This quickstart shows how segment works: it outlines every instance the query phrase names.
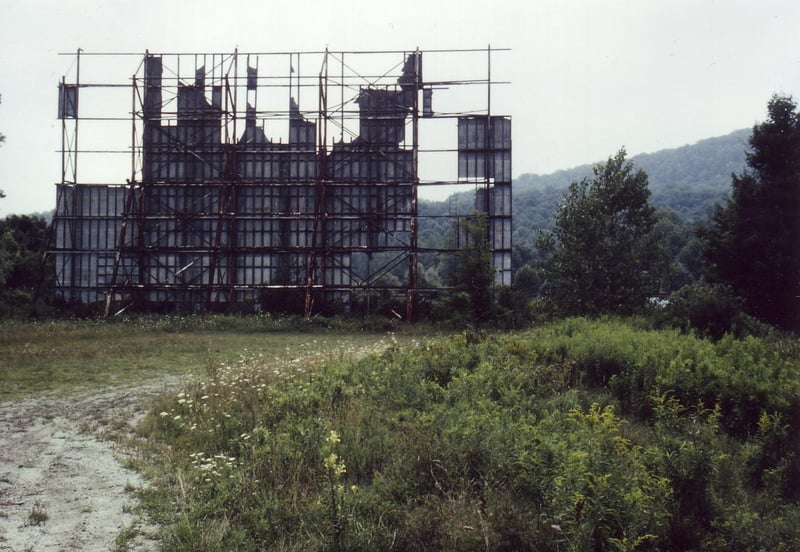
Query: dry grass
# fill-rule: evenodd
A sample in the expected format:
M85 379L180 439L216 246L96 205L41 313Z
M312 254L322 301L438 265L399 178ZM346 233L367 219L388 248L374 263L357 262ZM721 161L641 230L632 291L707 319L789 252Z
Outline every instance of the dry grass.
M242 325L230 330L209 330L207 323L198 323L196 329L184 322L171 325L159 318L124 322L106 323L101 321L7 322L0 324L0 401L32 396L42 393L70 394L78 391L112 385L146 382L165 376L190 376L200 374L209 366L237 359L244 354L289 360L307 355L315 349L330 353L346 348L371 346L380 338L375 333L316 329L312 331L291 330L266 332Z

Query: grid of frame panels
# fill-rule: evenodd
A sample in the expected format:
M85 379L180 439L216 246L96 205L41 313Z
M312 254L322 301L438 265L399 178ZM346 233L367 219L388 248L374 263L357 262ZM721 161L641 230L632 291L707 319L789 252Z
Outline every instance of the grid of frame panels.
M458 178L468 180L489 178L497 182L504 182L511 183L512 179L511 164L511 119L506 117L471 116L458 118Z
M511 284L511 127L509 118L474 114L482 111L434 113L431 102L434 84L422 81L422 52L368 52L402 58L391 71L364 79L344 63L344 53L330 55L326 50L324 60L341 60L341 82L320 73L301 75L298 54L207 54L147 54L132 80L134 93L131 185L120 187L116 199L101 199L98 191L65 192L56 216L59 286L68 293L90 291L78 300L98 298L111 287L115 294L133 290L148 302L186 304L200 310L210 302L250 299L259 288L313 289L345 301L354 288L404 266L408 269L400 287L411 299L415 282L418 167L420 150L417 135L419 117L458 119L458 150L458 183L474 182L484 196L477 198L477 208L489 215L493 258L500 282ZM59 118L77 121L79 85L61 83ZM259 59L289 55L288 88L275 72L275 65L259 76ZM372 275L354 276L353 259L376 254ZM319 90L318 109L307 100L298 108L301 88ZM275 120L288 123L288 133L272 141L264 129L275 129ZM288 89L288 112L268 97L281 88ZM108 214L98 214L74 202L107 202ZM385 266L377 260L389 256L406 257ZM340 124L340 139L327 134ZM60 187L68 187L66 175Z
M56 237L55 248L56 285L62 298L69 300L90 303L105 299L104 288L97 283L110 284L113 278L115 253L118 247L118 240L121 221L119 215L122 211L127 189L121 186L93 185L70 185L62 184L57 187L57 212L53 222Z
M477 211L488 215L489 225L488 230L492 252L493 265L496 271L496 281L501 284L510 286L512 282L512 207L511 136L511 120L507 117L470 116L458 118L458 175L461 180L468 181L483 182L485 187L477 190L475 206Z

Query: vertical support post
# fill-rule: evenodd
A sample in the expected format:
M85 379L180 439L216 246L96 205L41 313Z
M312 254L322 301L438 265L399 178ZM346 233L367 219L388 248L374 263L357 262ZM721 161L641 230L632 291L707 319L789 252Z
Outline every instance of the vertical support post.
M329 55L326 47L322 66L318 79L318 113L317 136L317 173L316 177L315 210L311 240L307 257L305 298L304 305L304 316L309 320L313 311L313 292L315 272L318 272L324 294L325 290L325 273L324 258L327 241L325 234L325 181L327 177L327 116L328 59ZM318 241L318 234L322 234L322 239ZM317 268L317 256L321 259Z
M233 137L226 131L221 148L222 175L217 195L217 213L216 228L212 242L205 310L210 311L215 300L219 300L223 292L227 293L226 299L229 301L233 298L235 282L235 255L233 245L235 230L235 205L237 170L237 147L235 143L237 135L237 101L239 84L238 71L238 47L233 53L233 94L232 117ZM227 244L223 243L223 235L227 236ZM249 55L246 64L246 69L249 70ZM226 266L221 262L221 258L228 262ZM229 128L226 120L225 128Z
M61 176L61 185L63 186L66 182L67 163L66 150L68 144L66 119L63 112L58 114L62 124L61 143L61 163L62 167ZM61 84L62 94L64 94L64 101L66 101L66 77L62 76ZM62 105L62 112L64 108Z
M238 135L237 130L237 122L238 116L237 112L238 104L238 89L239 85L238 74L238 46L234 51L234 81L233 104L233 137L234 141ZM226 143L230 142L230 137L226 137Z
M66 125L62 139L66 136L69 152L65 165L71 165L72 172L71 177L71 183L72 187L69 224L70 232L70 277L71 299L81 300L81 294L79 288L78 267L79 255L77 251L77 242L83 233L78 230L82 223L76 218L78 201L77 172L78 143L80 92L80 55L82 51L79 47L76 53L76 74L74 104L74 117L72 142L70 146ZM62 155L65 146L62 142ZM64 175L66 176L66 167L64 167Z
M325 57L323 86L321 122L321 148L319 156L319 168L320 197L317 209L321 213L319 231L321 235L319 262L319 275L323 298L327 298L328 292L327 267L330 253L329 246L329 237L327 233L328 217L327 195L328 173L327 134L329 113L328 112L329 78L329 53L326 46ZM298 72L300 62L298 54Z
M491 54L492 52L490 43L487 47L487 115L491 117L491 87L492 83L491 78Z
M148 70L149 50L145 50L143 65L144 71L143 92L139 95L142 123L141 168L141 179L138 189L134 186L135 176L131 180L130 196L131 200L131 209L127 215L136 219L136 240L134 246L137 263L138 281L133 293L133 300L144 302L148 292L146 286L150 263L145 248L145 204L147 200L148 186L154 176L150 168L149 156L153 153L153 144L152 129L156 119L160 125L162 114L162 90L161 69L159 69L157 84L152 81L153 76ZM157 103L157 119L152 111L153 93Z
M340 78L340 102L339 106L340 112L340 141L344 143L345 121L345 102L344 98L345 84L345 53L342 51L340 62L341 73Z
M132 94L131 101L131 173L130 181L132 182L136 180L136 167L137 145L136 114L137 79L135 73L131 78L131 90Z
M415 76L412 115L412 167L413 173L412 177L410 230L409 242L408 267L408 284L406 310L406 320L409 324L415 320L415 307L417 299L418 276L418 203L419 167L419 91L422 87L421 76L421 53L418 47L415 52L415 66L414 70Z
M73 157L72 161L73 175L72 182L77 185L78 142L79 124L79 116L80 76L80 57L82 49L78 48L76 56L76 84L75 107L75 117L73 141Z
M63 209L68 209L64 196L67 180L67 150L69 142L68 138L67 123L65 115L65 105L60 105L62 112L58 113L62 124L61 141L61 182L58 188L56 214L64 213ZM74 284L74 258L72 254L65 251L61 254L65 256L69 255L69 281L64 283L64 287L68 287L71 295ZM74 233L72 227L72 223L69 218L65 217L64 222L64 230L68 232L71 242L74 243ZM66 76L62 76L61 85L61 92L64 96L62 103L66 103ZM66 275L62 274L62 282Z
M486 225L485 234L486 244L493 259L494 252L493 241L493 228L494 224L493 215L491 212L491 195L492 191L491 186L492 171L494 170L494 158L492 150L493 141L492 132L493 127L492 122L491 97L492 80L491 71L491 44L487 45L487 111L485 131L484 160L484 211L486 218Z
M123 204L123 211L121 215L122 220L118 237L116 250L114 254L114 258L111 281L108 288L105 292L106 296L104 314L105 319L109 316L114 294L117 287L117 282L122 254L123 249L125 245L128 222L128 218L133 209L135 198L136 164L136 101L137 83L135 73L131 78L131 171L131 178L127 181L128 186Z
M490 217L490 189L491 167L493 160L490 150L492 142L491 137L492 126L491 119L491 45L487 45L487 114L485 122L484 143L484 208L487 218L486 238L490 239L490 229L491 225L489 221Z

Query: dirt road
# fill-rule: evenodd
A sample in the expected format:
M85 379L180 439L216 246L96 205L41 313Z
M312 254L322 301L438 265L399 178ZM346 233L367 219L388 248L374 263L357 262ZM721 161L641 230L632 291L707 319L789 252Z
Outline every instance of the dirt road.
M124 549L117 544L119 535L136 527L142 530L131 550L158 550L158 544L146 535L153 533L152 528L143 527L141 518L134 512L136 502L131 490L144 485L137 473L124 467L124 453L106 438L109 431L122 432L130 431L151 397L179 385L179 380L174 380L133 387L107 389L89 394L65 398L49 396L0 403L0 551L103 551Z

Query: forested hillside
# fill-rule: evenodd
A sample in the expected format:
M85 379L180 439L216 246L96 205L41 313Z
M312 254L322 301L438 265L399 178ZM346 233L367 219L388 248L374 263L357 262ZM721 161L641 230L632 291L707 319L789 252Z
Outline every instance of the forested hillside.
M647 154L640 154L630 158L634 165L647 173L654 207L675 210L687 223L703 222L709 217L714 204L730 191L731 174L741 172L745 166L745 158L748 147L747 140L752 129L741 129L724 136L702 140L694 144ZM530 239L532 227L549 227L554 210L570 182L592 175L592 163L545 175L523 174L514 181L513 207L515 238ZM421 201L422 214L436 213L447 209L448 205L457 202L461 210L468 208L471 203L468 197L454 197L444 202Z
M752 129L741 129L724 136L705 139L694 144L631 157L633 164L647 173L652 203L656 208L675 211L688 227L707 221L715 204L721 201L730 191L732 174L742 172L746 165L747 141ZM592 176L592 163L546 175L524 174L515 180L513 194L513 221L515 258L527 261L535 241L535 228L550 229L556 208L562 200L570 182ZM421 201L419 208L423 217L448 212L468 213L473 204L470 192L457 194L442 202ZM421 244L439 243L449 233L444 226L446 219L435 219L421 222ZM514 262L517 268L523 263Z
M635 166L644 170L648 176L652 204L658 208L674 210L689 224L701 223L707 220L713 208L730 190L732 172L740 173L745 166L750 129L742 129L723 136L700 141L696 144L630 157ZM522 174L514 183L513 212L514 218L515 240L521 243L532 240L532 227L550 227L553 213L569 183L592 175L592 164L587 164L567 170L558 171L549 175Z
M640 154L630 158L634 165L647 173L655 207L672 209L690 222L699 222L707 218L714 203L730 190L731 174L741 172L745 165L748 147L747 140L752 129L741 129L724 136L702 140L694 144L647 154ZM524 219L528 209L529 197L537 192L546 192L548 188L565 189L571 181L592 175L592 163L546 175L523 174L514 182L515 218Z

